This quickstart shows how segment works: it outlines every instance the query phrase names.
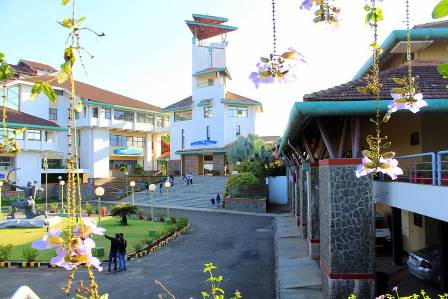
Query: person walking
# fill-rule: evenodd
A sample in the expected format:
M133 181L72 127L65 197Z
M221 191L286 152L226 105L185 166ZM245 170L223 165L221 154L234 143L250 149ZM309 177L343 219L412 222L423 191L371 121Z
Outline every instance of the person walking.
M119 270L122 271L127 271L126 258L126 252L127 242L124 238L124 237L123 233L119 233L118 237L119 243L118 252L118 256Z
M191 179L190 173L187 173L186 178L187 187L189 184L190 186L190 177Z
M221 206L220 207L221 199L220 195L218 192L216 199L216 204L217 208L220 208Z
M161 180L159 183L159 188L160 194L164 193L162 192L163 184Z
M111 272L111 266L113 262L114 264L114 272L118 271L117 270L117 261L119 245L119 239L118 234L115 234L115 237L111 237L107 235L104 236L109 240L110 240L110 248L108 266L108 272Z
M194 184L193 183L193 177L192 173L190 173L189 178L190 185Z

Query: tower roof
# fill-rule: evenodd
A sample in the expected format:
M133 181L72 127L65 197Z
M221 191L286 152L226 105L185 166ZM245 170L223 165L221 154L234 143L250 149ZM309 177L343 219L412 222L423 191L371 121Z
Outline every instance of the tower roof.
M187 25L190 29L192 33L198 40L202 40L227 33L233 31L237 30L237 27L230 26L226 25L223 25L223 23L226 23L229 19L220 17L196 14L192 14L193 20L194 21L188 20L185 21Z

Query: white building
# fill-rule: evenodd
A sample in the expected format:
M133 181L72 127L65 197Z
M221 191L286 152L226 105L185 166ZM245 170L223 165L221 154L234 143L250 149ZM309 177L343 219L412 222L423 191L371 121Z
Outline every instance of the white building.
M161 156L161 136L168 134L169 120L168 115L158 112L161 108L80 82L75 82L77 97L82 100L83 110L75 116L77 120L77 136L79 148L79 165L86 179L108 178L114 175L114 171L119 171L120 166L125 165L131 172L138 164L148 171L157 171L157 158ZM29 99L33 83L24 77L35 76L34 80L49 81L57 71L50 66L25 60L21 60L17 65L11 65L15 72L16 78L7 84L8 128L27 127L23 135L16 136L23 151L15 154L0 154L0 177L5 175L9 170L20 168L12 179L22 184L32 180L41 181L41 175L45 172L42 168L42 159L48 157L50 180L60 175L64 176L67 147L67 117L69 101L69 90L68 82L60 85L54 80L52 83L57 95L57 101L53 103L41 93L34 101Z
M238 28L222 24L229 21L225 18L193 14L194 21L185 21L193 34L192 57L192 96L184 99L165 108L161 111L170 113L171 125L170 149L171 153L169 167L170 173L179 173L208 174L212 172L223 175L226 171L226 153L230 144L235 141L238 136L255 132L255 123L256 113L263 111L261 103L228 91L226 87L227 81L231 79L227 66L226 57L226 48L228 44L224 35ZM220 42L214 42L213 37L221 37Z

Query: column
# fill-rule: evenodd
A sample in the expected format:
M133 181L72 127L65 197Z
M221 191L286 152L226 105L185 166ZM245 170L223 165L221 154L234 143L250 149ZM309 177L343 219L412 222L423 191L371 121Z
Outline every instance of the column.
M299 225L300 221L298 204L299 198L299 178L298 174L300 167L296 166L294 169L292 177L292 199L294 208L293 213L294 218L296 225Z
M392 225L391 229L392 229L391 235L392 239L392 250L393 260L395 265L401 265L402 263L403 250L402 249L402 232L401 213L401 209L394 207L392 207Z
M448 222L440 221L440 241L441 245L440 262L440 282L441 292L444 293L448 292Z
M300 177L299 192L299 202L300 224L300 231L301 229L303 239L307 239L307 221L308 191L309 163L303 163L299 173Z
M144 170L146 171L150 171L155 170L154 165L153 167L153 162L154 156L153 158L152 141L152 135L151 133L147 133L145 139L144 159L144 164L143 162Z
M356 166L360 163L360 159L337 159L333 160L320 160L319 165L319 192L320 250L320 262L322 270L322 285L324 298L347 298L353 293L359 298L374 298L375 292L375 258L374 207L372 192L372 180L371 176L356 178L355 173Z
M307 223L307 233L308 249L309 257L314 260L319 260L320 256L320 248L319 207L319 163L310 163L310 167L308 185L308 200Z

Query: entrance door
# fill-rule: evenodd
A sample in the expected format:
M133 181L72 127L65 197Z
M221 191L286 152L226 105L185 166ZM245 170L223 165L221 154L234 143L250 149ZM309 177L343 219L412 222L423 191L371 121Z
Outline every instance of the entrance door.
M213 155L204 155L203 158L203 174L206 175L212 175L213 169Z

